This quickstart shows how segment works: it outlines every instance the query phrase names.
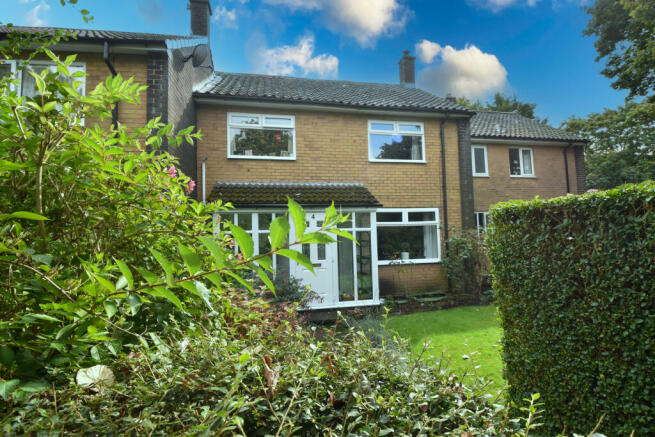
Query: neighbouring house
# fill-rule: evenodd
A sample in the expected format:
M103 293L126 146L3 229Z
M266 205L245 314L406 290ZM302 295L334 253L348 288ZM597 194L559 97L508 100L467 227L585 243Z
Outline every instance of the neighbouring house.
M338 243L304 245L298 249L311 259L316 274L283 257L274 257L275 271L300 278L322 297L312 305L318 309L379 305L386 295L408 295L447 290L448 285L441 262L446 240L451 232L486 226L486 213L491 203L514 198L551 197L584 191L584 140L513 113L474 112L457 104L453 97L441 98L414 87L414 58L406 51L399 62L399 84L388 84L323 80L214 71L208 37L212 11L208 0L189 0L192 36L155 35L138 33L69 29L77 38L54 47L59 54L79 53L77 67L87 72L87 90L109 74L119 73L150 85L143 105L119 107L114 121L137 125L157 116L179 129L194 124L204 133L196 147L172 151L179 156L183 172L200 182L196 194L199 200L231 202L236 208L223 216L252 234L258 253L269 249L268 226L275 217L285 213L288 196L306 208L308 230L321 228L325 208L333 202L341 211L351 213L350 221L341 226L356 236L359 245L340 237ZM0 75L17 73L17 62L2 61ZM23 75L19 92L33 93L28 77ZM26 32L52 32L47 28L12 28ZM31 68L49 65L39 60ZM0 28L0 37L11 29Z

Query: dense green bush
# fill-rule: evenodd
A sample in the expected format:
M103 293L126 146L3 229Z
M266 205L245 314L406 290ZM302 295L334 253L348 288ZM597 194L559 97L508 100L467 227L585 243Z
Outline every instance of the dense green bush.
M487 257L484 236L476 231L466 231L456 234L447 240L447 250L444 257L443 262L455 299L467 303L482 303L486 297L483 292L488 288L489 264Z
M602 415L606 415L600 429L610 435L629 435L634 429L637 435L655 435L655 271L655 185L651 182L640 185L628 185L605 192L545 200L507 202L491 208L492 225L487 234L488 251L494 276L494 289L504 331L503 354L510 398L519 401L535 392L541 393L548 431L591 429Z

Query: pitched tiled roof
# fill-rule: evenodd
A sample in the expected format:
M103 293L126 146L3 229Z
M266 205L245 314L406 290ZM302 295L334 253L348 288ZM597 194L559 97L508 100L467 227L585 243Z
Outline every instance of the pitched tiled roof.
M252 74L241 74L216 72L213 78L194 91L196 96L262 101L314 104L334 106L376 109L417 111L426 112L454 112L473 115L473 112L452 101L439 97L417 88L405 87L401 85L312 79Z
M482 111L477 113L471 120L471 134L472 138L513 139L546 140L555 141L570 141L585 142L587 140L573 133L545 125L536 120L531 119L514 112L504 112Z
M171 35L114 31L97 30L49 27L5 26L0 26L0 39L5 37L10 32L20 32L32 34L37 33L42 33L53 34L56 30L69 33L75 36L78 40L111 41L134 42L159 42L163 43L169 40L185 40L198 39L198 37L175 35Z
M302 205L327 206L333 202L338 206L381 206L378 201L362 183L303 183L281 182L217 182L207 200L212 201L220 199L225 203L230 202L236 206L264 206L287 205L287 195Z

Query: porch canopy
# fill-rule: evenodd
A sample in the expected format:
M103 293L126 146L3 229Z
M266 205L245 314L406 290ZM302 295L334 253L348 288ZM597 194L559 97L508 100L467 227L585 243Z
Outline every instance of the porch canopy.
M222 200L224 204L229 202L237 208L282 207L287 205L287 197L291 198L301 205L320 207L329 206L333 201L335 206L348 207L363 207L372 208L381 207L380 203L362 183L294 182L237 182L219 181L214 186L209 196L208 201Z

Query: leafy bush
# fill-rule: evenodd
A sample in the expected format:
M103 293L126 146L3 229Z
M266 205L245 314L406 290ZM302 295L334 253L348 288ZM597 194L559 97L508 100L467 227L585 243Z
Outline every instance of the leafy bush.
M544 405L547 431L592 429L602 415L607 414L599 430L611 435L650 435L655 434L655 353L655 189L655 185L651 182L638 185L629 185L599 193L542 200L506 202L491 209L492 225L486 236L494 279L494 289L504 331L503 354L510 398L519 401L535 392L540 393Z
M448 249L445 254L443 261L453 291L457 297L481 303L486 299L483 293L488 283L489 267L484 240L484 236L474 231L460 232L446 241Z
M396 435L509 435L527 425L522 421L510 421L503 405L494 405L474 389L462 386L458 381L410 356L405 347L391 338L375 346L364 332L350 329L344 334L335 329L308 328L297 321L295 311L268 305L231 289L223 299L223 306L231 308L213 319L212 326L181 339L173 337L158 339L149 349L136 344L129 355L123 355L112 364L118 380L116 385L97 392L74 385L71 371L53 373L53 386L33 399L29 408L11 400L0 410L0 429L9 434L29 434L158 435L352 435L365 436Z
M275 288L275 293L272 297L272 302L277 303L297 303L300 309L306 309L312 301L314 301L320 298L320 296L308 286L304 285L301 280L285 273L275 275L273 279L273 284Z

